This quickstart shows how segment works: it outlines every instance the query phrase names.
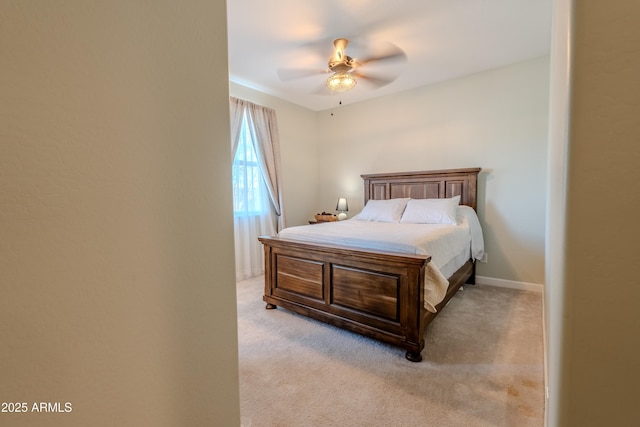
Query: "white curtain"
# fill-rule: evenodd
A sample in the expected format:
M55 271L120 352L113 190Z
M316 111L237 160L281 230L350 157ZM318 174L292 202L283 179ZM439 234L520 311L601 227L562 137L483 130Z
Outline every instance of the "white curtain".
M231 96L230 102L232 147L232 161L234 161L234 223L236 266L236 280L241 280L259 275L264 273L264 255L262 246L257 239L259 235L274 235L279 230L285 227L281 196L280 161L279 143L275 111Z
M247 279L264 274L264 255L263 248L257 238L261 235L274 235L276 231L274 223L274 214L265 215L234 216L235 257L236 261L236 281Z

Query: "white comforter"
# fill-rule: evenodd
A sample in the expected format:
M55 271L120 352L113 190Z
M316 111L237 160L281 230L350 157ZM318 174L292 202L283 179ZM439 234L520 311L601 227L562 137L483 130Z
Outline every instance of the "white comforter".
M459 206L457 213L457 225L429 224L407 224L361 221L356 218L350 220L287 228L280 232L279 236L308 242L336 244L362 249L369 249L403 253L430 255L432 260L427 264L425 286L425 309L436 312L435 306L444 298L449 283L446 277L454 272L470 258L480 259L484 252L483 236L478 219L474 210L466 206Z

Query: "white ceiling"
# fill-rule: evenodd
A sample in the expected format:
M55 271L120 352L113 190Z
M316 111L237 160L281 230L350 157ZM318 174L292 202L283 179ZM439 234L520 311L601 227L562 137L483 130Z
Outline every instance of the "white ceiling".
M549 54L552 0L227 0L230 79L235 82L317 111L333 108L341 101L346 104L410 89ZM344 37L352 41L345 52L356 59L359 53L366 55L358 46L376 47L389 41L404 50L407 56L407 62L383 62L361 68L366 71L399 75L395 81L378 89L360 81L353 90L340 95L331 95L324 83L329 74L321 74L284 82L278 76L278 69L296 68L324 70L333 51L333 38Z

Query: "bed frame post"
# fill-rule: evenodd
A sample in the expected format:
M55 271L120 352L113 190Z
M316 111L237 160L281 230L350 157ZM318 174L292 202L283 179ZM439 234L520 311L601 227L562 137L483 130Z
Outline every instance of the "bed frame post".
M271 261L272 259L272 246L265 244L264 249L265 273L264 271L265 279L265 288L264 295L266 296L272 294L272 289L270 284L272 283L273 277L272 278L273 271L272 267L273 265ZM268 310L277 309L277 305L267 302L265 308Z
M405 358L410 361L415 363L420 362L422 361L422 357L421 352L415 352L408 350L405 355Z
M471 276L467 279L466 284L475 285L476 283L476 265L477 261L474 260L473 263L472 267L472 271Z

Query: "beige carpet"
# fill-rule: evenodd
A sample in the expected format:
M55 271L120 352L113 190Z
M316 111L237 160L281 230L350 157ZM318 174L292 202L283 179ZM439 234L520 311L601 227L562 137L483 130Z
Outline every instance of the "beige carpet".
M237 283L238 309L241 410L243 427L278 426L457 426L542 426L544 400L541 313L541 294L487 286L465 286L428 328L422 363L411 363L405 359L403 350L282 310L265 310L262 300L263 277Z

